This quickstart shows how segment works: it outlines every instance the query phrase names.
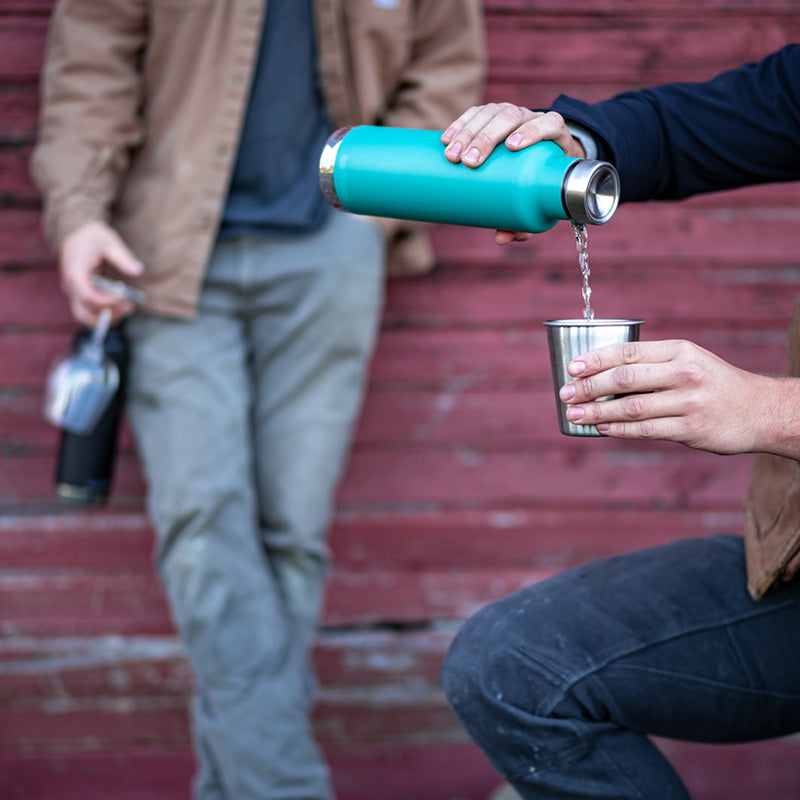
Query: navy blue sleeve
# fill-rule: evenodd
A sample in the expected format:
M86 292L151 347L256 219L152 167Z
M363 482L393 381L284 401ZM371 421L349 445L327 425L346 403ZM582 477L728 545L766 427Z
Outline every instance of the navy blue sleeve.
M800 180L800 45L790 45L760 61L727 71L704 83L673 83L618 95L610 100L589 104L561 95L551 108L592 131L599 140L601 155L616 165L621 179L621 200L678 199L697 194L768 182Z

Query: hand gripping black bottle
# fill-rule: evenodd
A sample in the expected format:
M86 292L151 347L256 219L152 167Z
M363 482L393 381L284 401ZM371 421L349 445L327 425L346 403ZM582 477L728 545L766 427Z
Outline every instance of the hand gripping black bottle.
M64 500L83 505L99 505L106 501L111 487L124 402L129 351L123 324L109 329L104 341L104 353L118 366L120 379L116 392L97 423L89 433L81 434L62 429L56 464L55 484L57 496ZM76 335L74 345L76 349L90 339L92 332L89 328L80 330Z

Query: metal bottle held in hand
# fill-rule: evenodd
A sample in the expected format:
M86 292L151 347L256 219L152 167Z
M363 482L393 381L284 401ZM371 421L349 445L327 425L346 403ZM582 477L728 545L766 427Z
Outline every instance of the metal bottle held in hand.
M580 224L602 225L611 218L619 202L620 184L616 168L604 161L570 158L553 141L543 141L517 152L498 146L481 166L472 168L446 160L440 132L375 126L358 126L338 130L329 138L321 154L319 169L320 188L330 204L357 214L533 233L544 232L564 218Z
M80 504L99 504L106 499L110 489L124 400L128 358L128 346L122 325L110 327L111 312L104 309L94 329L83 328L77 332L71 352L57 360L49 376L45 406L45 417L61 429L55 475L56 493L61 499ZM105 292L125 297L138 305L144 301L144 294L123 283L95 275L92 280L95 286Z
M104 343L105 356L115 364L120 374L119 387L89 433L81 434L62 429L58 449L54 481L57 496L63 500L84 505L96 505L105 501L110 492L125 401L125 391L128 357L128 343L122 325L110 328ZM84 329L77 334L76 342L91 334Z
M76 350L57 359L48 375L45 402L45 416L48 421L64 430L83 435L91 432L118 390L120 381L119 369L116 363L105 355L104 345L111 321L111 309L104 309L101 313L97 324L88 338L76 343Z

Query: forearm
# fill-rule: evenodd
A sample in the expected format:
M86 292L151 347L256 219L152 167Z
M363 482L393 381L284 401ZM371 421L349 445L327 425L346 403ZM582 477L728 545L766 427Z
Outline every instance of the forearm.
M114 0L104 3L103 13L98 13L97 4L86 0L61 0L53 12L42 79L42 100L38 139L31 163L32 174L43 195L46 234L56 248L66 235L84 223L106 219L128 165L129 153L143 138L144 126L139 114L142 92L139 65L146 33L146 14L144 0Z
M800 179L800 159L796 143L800 117L800 46L783 49L760 62L729 71L701 84L674 83L625 94L591 105L563 96L557 99L552 109L590 129L600 139L602 156L614 162L620 174L623 201L674 199L761 182L784 181Z

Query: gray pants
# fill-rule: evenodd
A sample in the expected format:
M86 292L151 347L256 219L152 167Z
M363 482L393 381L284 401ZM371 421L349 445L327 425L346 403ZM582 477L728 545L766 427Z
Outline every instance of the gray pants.
M328 771L312 739L309 718L312 696L310 653L322 600L326 558L325 538L336 490L359 409L382 302L384 244L378 229L363 219L336 212L320 232L289 237L241 238L216 246L194 320L182 322L140 313L128 325L132 348L128 409L148 481L148 503L157 533L157 563L197 681L192 723L199 765L195 796L200 800L321 800L332 797Z

